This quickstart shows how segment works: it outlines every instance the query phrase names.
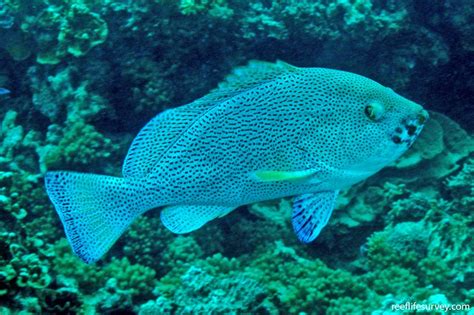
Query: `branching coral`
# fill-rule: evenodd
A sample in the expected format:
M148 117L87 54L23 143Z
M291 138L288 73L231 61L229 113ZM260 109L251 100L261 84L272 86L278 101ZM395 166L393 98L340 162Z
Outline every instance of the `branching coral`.
M53 262L52 270L56 273L76 280L80 288L86 293L93 294L106 285L108 279L115 278L114 283L117 288L121 290L125 290L134 298L141 300L151 297L151 290L156 282L155 277L156 272L151 268L138 264L133 264L125 257L121 259L113 258L105 266L87 265L83 263L71 253L70 248L64 239L56 243L55 249L56 253Z
M73 168L82 165L89 165L100 162L110 157L114 152L118 150L117 146L113 144L111 140L107 138L93 127L80 120L71 123L65 128L63 136L57 145L48 145L42 148L40 152L42 155L40 159L44 164L46 168Z

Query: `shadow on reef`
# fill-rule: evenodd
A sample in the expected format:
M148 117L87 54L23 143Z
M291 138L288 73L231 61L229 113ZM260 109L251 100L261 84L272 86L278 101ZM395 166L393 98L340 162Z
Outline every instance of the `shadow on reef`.
M473 183L474 179L472 88L472 57L474 49L473 8L468 0L439 2L426 8L422 1L392 1L326 0L242 1L228 0L132 1L98 0L88 1L0 0L0 86L12 92L0 97L0 313L95 313L184 314L196 312L282 314L304 312L311 314L349 314L355 309L382 315L394 303L474 303ZM299 66L323 66L347 70L368 76L444 115L435 112L414 146L398 162L340 195L337 210L314 245L299 244L291 228L288 199L246 206L190 235L175 236L162 226L156 209L139 218L105 258L94 265L85 265L71 253L58 219L43 189L43 173L50 169L67 169L117 175L129 144L140 128L152 117L167 108L192 101L215 87L230 69L251 59L284 60Z

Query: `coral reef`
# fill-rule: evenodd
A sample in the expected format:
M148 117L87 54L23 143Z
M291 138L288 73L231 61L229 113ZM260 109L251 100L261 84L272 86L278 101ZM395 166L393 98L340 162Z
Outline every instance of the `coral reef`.
M93 314L186 314L193 313L332 314L353 313L390 314L392 303L474 303L474 216L474 154L472 97L474 84L472 68L474 9L468 0L438 2L337 0L236 1L232 0L128 1L106 0L63 1L51 0L0 0L0 87L11 91L0 96L0 314ZM71 252L58 219L44 191L43 177L46 170L62 169L118 175L129 144L143 125L160 111L195 100L214 88L231 69L251 59L284 60L299 66L321 66L347 70L373 78L431 109L431 118L413 147L398 161L367 180L341 192L332 218L314 244L299 244L290 225L291 199L284 199L245 206L191 234L176 236L161 225L158 210L150 211L136 221L103 260L94 265L85 265Z
M266 295L265 291L256 281L244 276L228 277L216 277L210 275L200 268L194 267L190 267L181 278L181 283L172 298L168 299L162 296L155 301L150 301L140 307L139 314L172 314L171 310L176 314L205 313L209 314L216 313L236 314L243 310L247 312L257 313L267 309L269 305L263 305L263 301Z
M27 1L6 1L5 5L11 13L17 19L16 23L18 28L17 33L18 41L24 40L23 45L29 41L34 41L37 47L36 58L37 62L43 64L57 64L69 54L78 57L86 55L93 47L103 43L107 39L108 30L107 23L96 13L90 11L90 8L83 3L65 2L59 2L52 4L47 1L36 1L32 4ZM19 57L18 50L11 49L6 49L14 59L21 60L26 58Z

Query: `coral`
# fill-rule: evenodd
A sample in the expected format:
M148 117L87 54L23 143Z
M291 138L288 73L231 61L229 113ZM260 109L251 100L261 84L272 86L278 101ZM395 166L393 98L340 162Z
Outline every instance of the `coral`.
M23 139L24 135L24 131L23 127L15 124L18 113L11 110L6 113L4 117L1 125L0 134L2 141L0 145L0 154L1 158L0 162L4 162L3 163L11 161L16 148L20 146L20 144Z
M67 52L77 57L83 56L89 52L93 47L103 43L106 39L108 34L108 30L106 22L97 14L90 11L86 6L78 4L72 4L66 16L68 23L66 27L63 26L58 36L59 43L63 42L63 45L67 47Z
M165 315L172 314L173 308L172 302L166 298L162 296L160 296L154 301L148 301L147 303L140 305L138 313L140 315L154 315L161 314Z
M133 109L133 114L148 117L153 116L157 113L162 111L169 106L170 101L173 96L173 90L169 83L164 78L166 74L169 70L162 68L159 63L155 62L150 58L143 57L125 63L120 72L121 79L129 86L130 98L129 103L134 104ZM129 93L123 93L125 98Z
M53 279L49 273L50 264L46 256L40 250L44 243L37 243L37 248L32 244L22 244L20 236L12 232L0 232L0 246L2 250L0 257L1 266L0 277L0 294L12 296L17 292L23 290L34 290L47 288ZM28 241L32 242L32 238Z
M36 41L38 49L36 56L37 62L41 64L56 64L60 62L70 54L77 57L83 56L89 52L91 48L105 42L108 34L108 29L107 24L97 13L91 12L90 8L83 3L76 4L72 2L66 1L67 2L46 6L42 3L37 4L38 11L34 17L25 19L19 22L21 26L21 31L29 35L28 39ZM21 12L21 8L15 6L11 4L9 6L12 10Z
M46 289L41 291L39 301L42 310L46 313L67 313L71 314L78 313L82 310L83 304L81 300L80 292L75 288L62 287L55 289Z
M405 195L401 198L392 201L391 206L385 217L385 221L388 223L398 223L404 220L417 221L422 219L425 217L427 209L429 209L433 204L437 202L427 192L413 192L405 188Z
M56 145L49 144L41 149L40 154L40 162L44 165L41 169L62 168L67 168L72 169L79 166L89 165L103 161L109 158L118 149L116 145L93 127L80 120L77 120L68 124L63 132L63 136Z
M120 313L132 313L133 309L133 304L129 290L122 290L118 285L118 281L114 278L110 278L106 283L104 287L100 289L94 297L89 301L89 305L93 306L94 310L101 314Z
M396 225L388 232L387 243L388 246L397 252L406 251L410 251L421 257L426 255L426 249L428 244L429 238L429 231L425 226L424 222L420 221L421 222L406 222L400 223Z
M395 293L402 296L414 296L417 289L418 280L416 276L406 269L398 266L391 266L376 273L374 273L374 278L369 280L369 284L374 291L381 295L385 295L391 293ZM417 295L416 298L420 298Z
M128 259L125 257L121 259L113 258L109 264L103 268L103 274L109 277L113 277L116 279L118 288L125 289L129 291L132 296L146 296L150 294L147 290L153 287L156 281L155 276L156 272L152 269L138 264L131 264Z
M443 17L451 26L453 30L457 33L460 38L461 43L464 49L471 52L474 51L474 43L473 39L474 33L474 27L471 22L474 17L474 11L470 5L469 0L455 1L450 0L445 4L445 8L443 11ZM440 23L439 19L436 23Z
M248 207L250 213L254 214L259 217L270 220L274 221L278 225L282 227L286 226L288 223L288 219L290 218L292 209L290 200L286 199L282 199L278 201L278 204L275 204L275 201L271 201L260 203L253 204Z
M114 285L121 290L127 291L130 296L139 300L147 299L151 294L151 290L154 286L156 282L155 277L156 272L151 268L138 264L133 264L125 257L121 259L112 258L110 262L104 266L90 265L83 264L77 257L72 254L66 240L63 239L56 244L55 249L56 254L53 260L53 269L56 273L76 280L81 291L87 293L91 294L96 292L106 285L107 281L114 278Z
M369 269L384 269L396 264L406 267L415 264L417 255L415 253L407 251L403 255L399 255L393 248L389 246L388 241L390 230L387 231L377 232L371 235L367 242L366 248L367 254L367 261Z
M362 300L357 298L347 297L340 297L342 298L332 300L329 306L325 312L325 314L329 315L348 314L364 310L371 310L373 303L367 300Z
M281 242L276 245L253 259L251 267L247 268L245 273L251 278L256 279L268 289L272 301L279 306L281 311L290 313L305 312L320 312L328 308L334 301L342 296L351 296L355 301L367 299L369 293L367 289L360 281L357 276L352 275L348 272L341 270L332 270L319 260L310 260L297 256L293 249L285 247Z
M265 290L255 281L244 276L232 277L214 277L208 274L202 269L191 267L182 277L182 285L176 292L173 298L173 302L178 305L177 314L200 313L225 313L229 314L241 311L253 313L259 312L261 306L260 304L265 296Z
M249 11L241 21L244 38L257 38L268 37L281 40L296 37L315 40L341 40L356 39L361 42L357 43L362 46L367 41L364 37L369 33L381 38L400 31L403 27L407 14L404 9L392 12L386 9L377 7L370 1L353 1L341 0L328 3L324 1L303 1L287 0L273 3L269 7L260 1L251 2Z
M202 257L202 250L194 239L194 237L178 236L169 244L167 248L163 254L163 259L167 264L168 266L175 265L184 264L192 262Z
M0 29L9 29L13 26L14 22L14 18L12 15L10 10L8 6L7 6L2 3L1 5L0 3Z
M181 278L189 268L193 266L201 268L212 276L227 275L234 275L241 268L240 261L234 258L230 259L219 254L215 254L204 259L196 260L191 263L178 263L163 277L159 280L154 291L168 298L173 296L181 283Z
M106 280L103 278L103 274L97 266L93 265L80 264L80 259L74 256L66 239L63 238L56 242L54 246L55 255L52 261L52 268L56 274L59 274L67 278L74 279L77 283L78 287L82 288L82 292L86 293L90 293L94 292L104 285ZM110 276L114 277L115 275Z
M181 0L179 7L181 13L185 15L192 15L203 12L208 13L211 17L220 18L226 19L231 18L234 13L233 9L229 8L226 0Z
M234 314L242 312L257 313L270 306L261 304L266 294L264 288L256 281L242 275L232 276L225 276L225 273L218 273L214 276L199 267L191 266L182 276L175 292L170 300L161 295L155 302L151 301L145 304L140 307L140 314L170 314L172 309L175 314L204 313L219 313Z
M77 82L73 78L79 75L80 70L76 67L68 67L59 70L53 74L44 71L44 68L35 66L28 69L28 74L31 81L31 89L33 93L32 101L35 109L55 123L57 123L64 118L64 111L68 120L73 120L82 119L89 121L98 115L110 110L108 102L102 97L91 91L90 84L87 80L81 80Z
M428 227L431 231L430 242L428 246L428 252L432 255L440 256L445 262L455 273L456 277L454 281L462 283L471 283L473 279L473 272L474 260L473 255L474 241L470 235L470 225L474 220L472 212L466 215L458 213L450 214L438 208L433 208L426 214L429 220Z
M163 255L174 256L169 254L171 250L169 246L173 241L174 235L163 226L158 216L152 216L153 212L149 215L141 216L134 222L125 234L119 239L117 247L122 249L116 256L124 255L130 258L131 262L147 266L156 269L160 274L167 272L173 266L173 261L163 259Z
M464 237L465 227L454 221L450 224L441 223L439 216L447 216L446 211L446 203L432 204L432 209L428 211L422 221L400 223L393 227L389 226L384 231L375 233L369 238L366 246L367 258L367 268L372 271L366 275L371 286L380 294L388 294L415 296L420 299L432 294L438 289L442 289L454 295L455 290L453 283L466 281L463 276L469 277L470 271L469 266L472 262L469 258L470 252L461 252L459 246L469 247L469 238ZM458 233L459 238L451 244L453 233ZM431 287L431 290L422 290L423 287ZM445 231L446 227L453 230ZM450 238L444 233L450 233ZM455 230L461 227L461 231ZM458 265L453 264L454 260ZM408 287L409 282L412 286Z
M447 178L445 182L445 186L447 191L452 199L458 200L461 206L461 209L468 209L468 205L474 204L474 185L471 184L474 182L474 158L469 158L463 165L461 169L458 173Z

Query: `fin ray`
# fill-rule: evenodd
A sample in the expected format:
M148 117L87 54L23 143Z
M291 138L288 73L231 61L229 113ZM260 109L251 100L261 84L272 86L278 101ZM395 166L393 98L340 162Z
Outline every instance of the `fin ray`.
M67 238L74 252L86 263L93 263L103 256L138 215L146 209L135 198L136 188L129 186L123 178L107 176L69 172L48 172L45 177L45 183L48 194L63 224Z
M206 223L218 217L224 216L233 210L233 207L219 206L184 205L172 206L163 209L160 216L163 224L173 233L180 234L188 233L198 229Z
M310 194L304 194L294 198L293 209L292 222L295 232L300 240L305 243L308 243L312 241L316 238L327 223L331 215L335 205L335 200L339 191L327 191Z

